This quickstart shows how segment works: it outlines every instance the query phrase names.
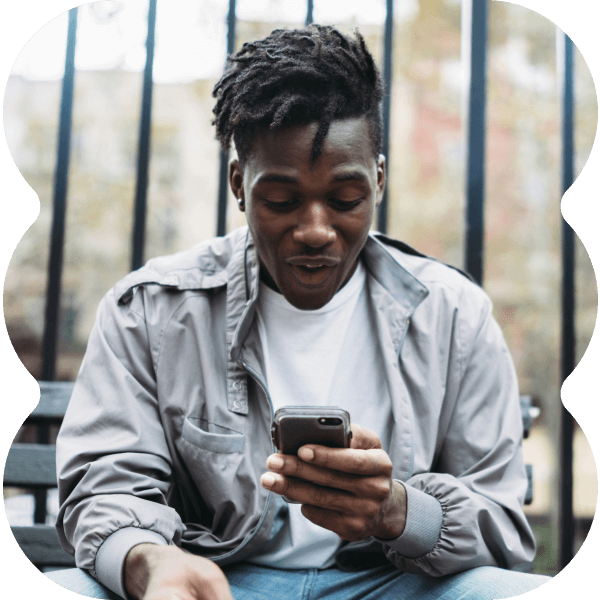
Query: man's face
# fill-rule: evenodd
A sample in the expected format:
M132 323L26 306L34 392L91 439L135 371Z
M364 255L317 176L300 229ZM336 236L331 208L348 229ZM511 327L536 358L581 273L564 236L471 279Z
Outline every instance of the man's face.
M381 200L385 181L385 162L382 155L377 161L373 156L368 121L363 117L333 121L323 145L323 154L311 164L311 151L318 124L298 125L274 130L260 129L242 171L238 161L231 161L230 180L232 191L241 202L240 209L245 210L250 231L256 246L261 265L261 278L271 287L281 292L290 303L299 309L315 309L324 306L350 278L356 268L359 254L366 241L376 207Z

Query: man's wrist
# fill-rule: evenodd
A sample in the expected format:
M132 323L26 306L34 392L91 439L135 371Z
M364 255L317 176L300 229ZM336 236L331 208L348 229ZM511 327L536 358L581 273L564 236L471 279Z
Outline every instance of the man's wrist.
M405 488L406 514L404 530L400 535L392 539L386 539L374 536L379 541L402 556L408 558L417 558L430 552L437 544L441 535L444 513L440 500L432 495L417 489L410 485L397 482Z
M167 546L167 540L160 534L154 531L131 526L116 530L104 540L97 552L95 560L95 576L100 583L122 598L128 598L125 584L125 564L126 558L132 548L142 543L146 543Z
M126 557L125 566L125 585L127 594L134 600L142 600L147 597L156 598L190 598L222 600L233 600L226 577L218 565L206 558L188 553L177 546L163 546L145 542L134 546Z
M136 600L140 600L145 592L152 567L157 563L161 552L170 547L166 546L160 546L152 543L144 542L134 546L127 555L124 566L124 577L126 593Z
M397 481L392 481L392 488L385 507L383 518L379 526L373 534L373 537L382 540L390 540L395 539L401 535L405 528L407 512L407 500L406 491L403 485Z

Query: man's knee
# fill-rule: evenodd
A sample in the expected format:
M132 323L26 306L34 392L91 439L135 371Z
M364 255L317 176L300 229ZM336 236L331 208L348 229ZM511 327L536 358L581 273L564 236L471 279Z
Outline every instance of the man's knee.
M523 594L536 588L549 581L550 577L507 570L489 566L485 566L472 569L456 575L452 577L454 592L448 596L448 600L498 600L502 598L508 598Z

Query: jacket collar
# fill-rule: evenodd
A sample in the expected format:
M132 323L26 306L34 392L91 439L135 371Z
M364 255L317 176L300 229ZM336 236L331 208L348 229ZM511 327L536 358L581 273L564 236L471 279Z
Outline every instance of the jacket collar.
M242 344L247 335L253 320L259 287L259 262L254 243L248 229L245 227L245 235L240 235L232 253L231 259L227 267L226 336L230 361L236 361Z
M369 235L362 252L367 271L387 293L394 312L398 316L397 320L409 318L417 307L429 293L427 288L401 263L401 252L423 256L411 247L380 234L375 233ZM250 329L254 316L259 287L259 262L254 243L248 229L246 227L246 236L240 236L227 268L227 338L230 360L237 360L243 343ZM391 250L394 246L402 252Z
M429 290L416 276L409 271L407 266L402 264L402 252L427 258L406 244L391 239L379 233L374 233L369 235L362 252L365 262L370 273L373 277L390 295L403 313L405 317L409 317L420 303L427 297ZM401 252L393 251L393 247Z
M256 249L248 228L243 227L222 238L207 241L189 251L168 257L153 259L144 267L131 273L115 286L116 299L120 303L130 302L136 286L154 284L182 291L215 288L226 285L226 335L229 360L235 364L239 356L240 350L252 324L259 287L259 263ZM427 289L401 260L404 254L424 256L409 246L378 233L369 234L362 253L369 275L377 282L379 290L383 290L385 295L379 306L384 307L392 320L398 324L408 318L428 293Z

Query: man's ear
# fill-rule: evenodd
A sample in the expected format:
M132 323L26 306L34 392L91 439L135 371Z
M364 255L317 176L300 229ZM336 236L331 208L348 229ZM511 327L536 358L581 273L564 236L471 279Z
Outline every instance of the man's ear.
M386 181L386 160L384 155L380 154L378 159L377 168L377 189L376 206L379 206L383 198L383 194L385 189Z
M245 212L245 199L243 183L243 172L238 159L231 159L229 162L229 179L230 187L234 195L237 199L239 211Z

